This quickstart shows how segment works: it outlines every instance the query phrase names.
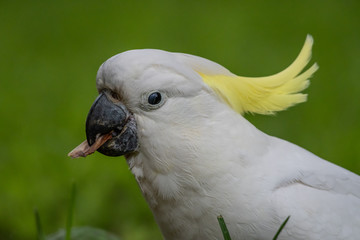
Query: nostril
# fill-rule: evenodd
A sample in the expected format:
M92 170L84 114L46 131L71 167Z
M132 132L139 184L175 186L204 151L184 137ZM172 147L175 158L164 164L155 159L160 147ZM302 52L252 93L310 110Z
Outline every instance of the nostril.
M116 92L112 91L111 90L110 94L113 99L120 101L121 100L120 97Z

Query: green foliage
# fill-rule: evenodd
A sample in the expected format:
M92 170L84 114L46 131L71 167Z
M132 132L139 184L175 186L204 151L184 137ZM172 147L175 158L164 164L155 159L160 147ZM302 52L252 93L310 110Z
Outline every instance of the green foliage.
M45 237L43 232L39 213L37 209L34 210L35 218L37 233L37 240L45 240Z
M36 223L38 240L120 240L116 236L105 231L104 230L86 226L84 227L73 227L72 223L73 221L75 205L76 193L76 185L74 181L71 190L68 211L66 226L66 230L62 229L58 230L56 233L52 234L45 238L40 220L40 216L37 209L34 210L35 215L35 219Z
M71 234L71 240L120 240L116 236L103 230L95 228L89 227L76 227L72 229ZM46 240L65 240L67 237L67 233L64 229L60 229L59 231L47 237Z
M277 240L277 239L281 232L284 228L288 221L290 217L289 215L281 225L275 235L273 239L273 240Z
M217 217L221 230L223 234L224 240L231 240L230 234L228 230L225 222L222 216L221 215Z
M301 47L307 33L312 34L315 40L313 59L319 63L320 67L307 91L309 98L307 102L275 116L246 116L260 129L268 133L291 141L324 158L360 174L360 109L358 105L360 92L359 69L360 62L359 1L264 1L178 1L174 0L136 1L80 1L17 0L13 1L0 1L0 135L0 239L17 239L28 240L36 238L32 208L37 205L41 209L44 234L54 232L66 221L67 189L73 179L77 181L79 203L76 208L77 215L73 225L90 225L105 229L125 239L139 240L152 239L161 239L161 235L131 173L123 158L110 158L97 154L78 160L69 159L66 154L85 138L85 119L88 111L97 94L95 87L96 71L102 62L116 53L135 48L154 48L195 54L217 61L239 75L255 76L268 75L283 69L294 59Z
M228 230L225 222L222 216L221 215L217 217L221 230L223 234L224 240L231 240L230 234ZM281 225L273 238L273 240L277 240L277 239L281 232L284 228L288 221L290 217L289 215Z
M67 218L66 229L66 235L65 240L71 240L71 232L73 224L73 220L75 204L76 192L76 186L75 182L73 182L71 191L69 205Z

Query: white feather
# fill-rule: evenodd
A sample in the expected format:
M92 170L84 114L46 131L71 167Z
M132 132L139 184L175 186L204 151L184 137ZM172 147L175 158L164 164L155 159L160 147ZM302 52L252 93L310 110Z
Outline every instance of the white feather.
M138 152L129 156L127 161L160 227L165 239L223 239L217 220L218 215L223 215L233 239L271 239L285 218L290 215L290 220L278 239L328 239L357 239L360 234L360 177L338 166L332 164L291 143L264 134L215 96L214 92L202 81L196 70L232 75L229 71L219 65L208 60L190 55L148 49L128 51L115 56L104 63L99 70L97 78L98 90L109 89L118 93L125 104L135 115L137 123L140 147ZM143 96L154 90L162 92L166 98L164 105L155 110L146 109Z

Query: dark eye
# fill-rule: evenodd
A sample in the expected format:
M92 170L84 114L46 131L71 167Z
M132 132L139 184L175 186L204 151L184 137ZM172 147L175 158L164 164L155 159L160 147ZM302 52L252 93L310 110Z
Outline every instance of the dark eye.
M160 103L162 98L161 94L158 92L154 92L150 94L148 98L148 103L152 105L156 105Z

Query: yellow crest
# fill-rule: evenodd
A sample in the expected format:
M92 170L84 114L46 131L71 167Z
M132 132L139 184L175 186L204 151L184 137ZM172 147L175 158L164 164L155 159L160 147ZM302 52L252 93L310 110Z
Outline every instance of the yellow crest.
M308 35L301 51L293 63L283 71L274 75L263 77L245 77L233 75L211 75L198 72L205 83L211 87L215 92L219 96L230 106L236 111L241 114L249 112L263 114L273 114L274 112L284 110L293 105L306 101L307 95L299 92L308 87L309 83L309 79L318 68L317 63L313 64L310 68L303 72L303 70L311 59L311 50L313 42L312 36Z

